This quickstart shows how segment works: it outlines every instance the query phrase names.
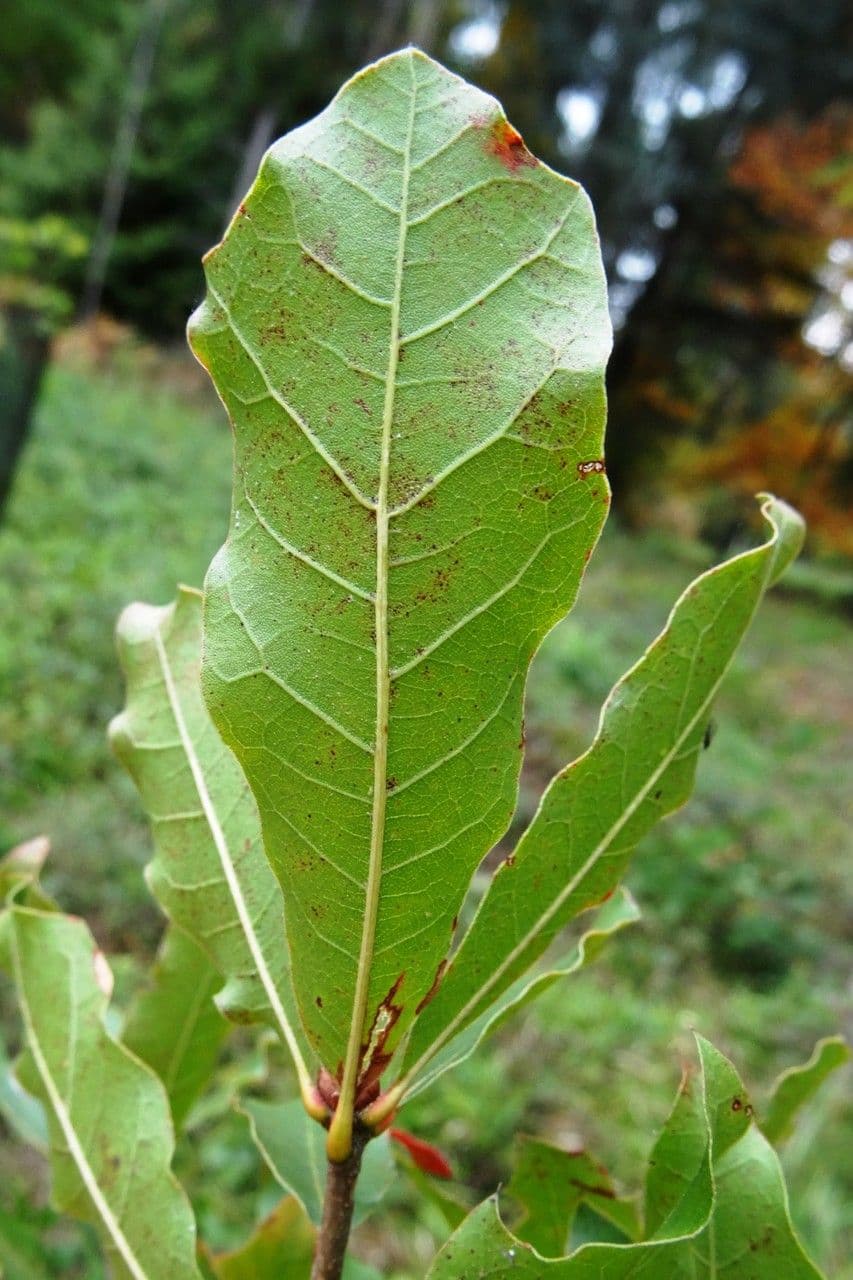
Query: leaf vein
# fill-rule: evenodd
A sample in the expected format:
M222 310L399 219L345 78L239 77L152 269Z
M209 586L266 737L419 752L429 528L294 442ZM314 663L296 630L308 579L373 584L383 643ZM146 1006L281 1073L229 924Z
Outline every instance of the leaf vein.
M288 415L320 456L359 503L371 511L375 505L358 490L337 461L330 453L304 420L275 387L261 361L237 326L229 309L222 298L209 283L208 288L215 301L222 311L233 334L257 370L268 389L270 395Z
M372 603L374 598L373 594L338 574L319 561L314 559L285 539L264 516L244 487L244 496L254 515L257 522L274 542L294 558L346 591Z

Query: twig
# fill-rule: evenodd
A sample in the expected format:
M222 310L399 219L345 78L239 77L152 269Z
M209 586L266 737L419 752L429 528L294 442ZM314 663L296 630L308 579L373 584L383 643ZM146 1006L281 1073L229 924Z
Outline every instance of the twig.
M342 1162L328 1162L327 1176L322 1217L310 1280L340 1280L352 1223L355 1188L361 1166L363 1151L371 1135L358 1123L353 1130L351 1154Z

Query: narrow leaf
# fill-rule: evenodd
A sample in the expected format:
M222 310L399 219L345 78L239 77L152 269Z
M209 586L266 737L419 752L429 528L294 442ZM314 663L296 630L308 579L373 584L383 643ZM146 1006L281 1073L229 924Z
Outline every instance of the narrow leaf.
M129 1013L121 1038L126 1047L156 1072L167 1090L175 1129L180 1130L184 1118L212 1075L228 1027L212 1000L222 980L206 953L186 934L173 926L167 929L147 988L138 996Z
M390 1128L388 1131L390 1139L398 1143L408 1152L417 1168L423 1172L438 1178L449 1180L453 1178L453 1170L447 1158L439 1148L406 1130L398 1128Z
M612 935L639 919L639 909L628 891L621 887L596 913L574 948L561 958L544 964L541 971L520 978L504 991L494 1003L435 1053L418 1076L406 1089L405 1099L410 1100L430 1086L446 1072L467 1059L487 1037L496 1031L516 1013L557 981L578 971L595 958Z
M692 1066L684 1070L674 1106L649 1158L645 1192L645 1238L670 1237L694 1230L697 1222L707 1218L709 1186L705 1176L708 1165L710 1128L719 1112L725 1125L725 1140L742 1135L749 1123L752 1108L732 1067L720 1054L712 1062L713 1075L710 1081L704 1070L697 1079ZM718 1145L722 1143L723 1134L715 1136Z
M346 1148L356 1090L371 1085L437 980L468 883L481 858L507 827L517 798L524 680L530 659L545 633L570 607L609 502L601 458L604 420L603 370L610 343L604 276L589 201L576 185L534 160L496 102L413 49L370 66L348 83L320 116L273 145L224 239L206 258L207 298L191 322L192 348L210 371L235 427L236 468L231 527L206 582L204 688L212 716L246 771L260 808L266 850L285 892L295 985L304 1022L325 1065L345 1067L332 1138Z
M789 1137L798 1112L808 1103L829 1075L849 1061L850 1051L843 1037L837 1036L823 1039L816 1046L808 1062L798 1067L791 1068L783 1073L776 1082L761 1119L761 1127L767 1139L775 1145L779 1145Z
M12 905L10 937L15 980L26 1036L26 1052L19 1069L22 1084L43 1102L49 1118L54 1201L59 1209L96 1226L117 1276L137 1280L199 1280L195 1260L195 1228L190 1206L170 1169L174 1143L166 1094L154 1073L108 1035L103 1024L111 982L110 970L83 923L76 919Z
M779 500L766 498L761 508L772 532L765 543L701 575L685 592L672 611L666 627L641 660L618 682L605 703L597 736L589 750L553 780L515 853L501 865L434 999L415 1026L406 1057L405 1080L415 1079L432 1056L487 1007L539 957L561 927L613 890L636 843L659 818L685 803L691 792L713 702L737 648L765 592L800 549L803 527L799 516Z
M513 1235L500 1220L496 1200L486 1201L467 1218L435 1260L427 1280L456 1280L465 1273L485 1280L669 1280L755 1280L820 1280L819 1274L803 1252L791 1226L784 1184L776 1155L751 1118L743 1087L729 1061L699 1038L701 1078L681 1089L676 1107L652 1156L652 1171L661 1159L667 1163L667 1176L650 1194L659 1223L653 1235L642 1242L626 1244L584 1244L568 1257L546 1260L527 1242Z
M294 1057L303 1087L310 1087L290 981L281 892L262 851L257 808L237 762L218 736L202 701L199 683L201 656L201 596L184 587L174 604L161 608L133 603L120 617L117 632L119 651L127 682L127 708L110 723L110 738L114 749L135 780L154 831L156 856L147 871L152 890L172 920L202 946L228 982L218 1001L225 1012L236 1018L264 1017L282 1036Z
M280 1186L298 1199L312 1222L318 1226L321 1220L327 1165L324 1130L307 1115L301 1102L271 1103L249 1099L241 1101L237 1109L246 1117L252 1137L270 1171ZM365 1150L355 1194L354 1226L376 1210L389 1189L394 1175L394 1165L387 1134L369 1142Z

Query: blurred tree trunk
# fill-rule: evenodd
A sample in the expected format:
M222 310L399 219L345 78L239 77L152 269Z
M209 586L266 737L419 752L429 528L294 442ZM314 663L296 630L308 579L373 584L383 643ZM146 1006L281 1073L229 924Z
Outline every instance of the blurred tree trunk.
M144 100L150 80L161 26L168 0L148 0L147 12L133 53L126 96L122 108L106 179L98 224L94 235L84 283L80 314L85 319L96 313L99 308L109 262L115 240L128 183L130 168L139 131Z
M255 116L245 145L242 151L242 159L228 203L226 223L230 221L257 174L264 154L274 138L278 121L278 111L270 102L259 108ZM285 49L285 60L282 70L286 72L288 60L308 56L306 41L307 31L315 11L315 0L300 0L282 11L280 17Z
M276 126L276 112L270 105L260 108L255 117L246 143L243 149L241 162L228 204L226 223L230 221L253 181L259 169L261 160L273 138Z
M9 493L17 462L28 433L29 426L44 371L48 362L50 341L41 315L27 307L9 306L4 312L5 341L0 350L0 403L2 410L0 417L0 512L4 507Z

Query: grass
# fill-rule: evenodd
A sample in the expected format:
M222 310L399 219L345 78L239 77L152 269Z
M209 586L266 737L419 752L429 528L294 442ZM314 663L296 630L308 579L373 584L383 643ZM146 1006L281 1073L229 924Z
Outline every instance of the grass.
M839 1030L849 961L850 878L846 875L845 772L853 752L853 711L846 670L850 623L823 604L778 592L765 605L719 701L716 736L702 764L696 796L687 808L644 841L628 878L644 909L644 923L615 941L598 966L548 993L521 1022L412 1105L405 1124L445 1146L471 1196L486 1194L507 1177L515 1133L531 1131L568 1144L588 1143L625 1186L636 1185L656 1128L666 1115L695 1027L732 1055L759 1102L777 1071L806 1058L816 1037ZM85 913L108 950L146 958L161 925L140 878L149 842L130 786L108 753L103 730L123 698L111 641L115 616L131 598L167 602L177 581L198 583L226 528L231 445L221 410L179 367L121 349L104 369L68 359L52 368L0 539L0 575L12 606L0 633L0 848L45 830L53 840L49 886L68 910ZM519 821L524 822L549 774L587 745L608 688L651 640L694 571L658 539L633 540L611 527L591 567L576 611L549 636L536 661L528 702L528 750ZM848 1258L853 1234L853 1150L841 1079L828 1085L784 1153L796 1218L816 1258L838 1279L853 1277ZM263 1173L224 1113L200 1129L180 1156L185 1167L206 1176L198 1207L205 1230L222 1246L235 1243L248 1226L259 1187L269 1200ZM18 1196L44 1180L27 1162L3 1183L13 1156L0 1136L0 1246L11 1220L21 1223L16 1247L26 1257L39 1240L57 1274L99 1276L85 1235L55 1223L46 1210L23 1211ZM391 1228L378 1222L360 1228L359 1249L398 1277L422 1274L438 1233L438 1216L402 1182L395 1192Z

